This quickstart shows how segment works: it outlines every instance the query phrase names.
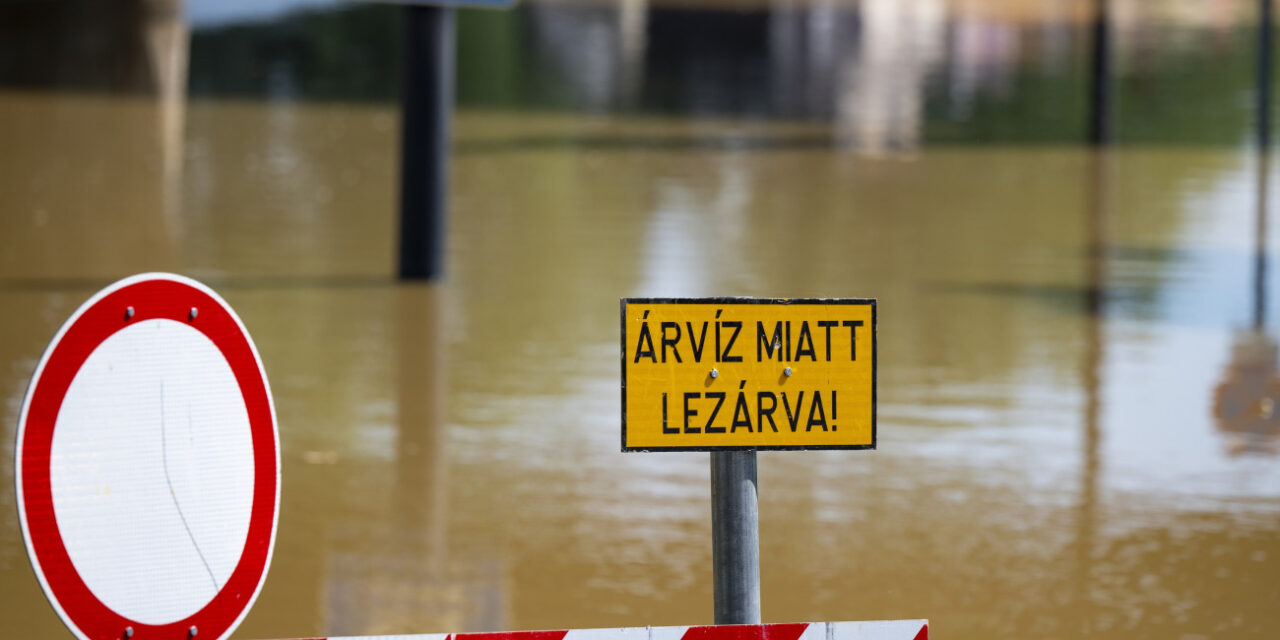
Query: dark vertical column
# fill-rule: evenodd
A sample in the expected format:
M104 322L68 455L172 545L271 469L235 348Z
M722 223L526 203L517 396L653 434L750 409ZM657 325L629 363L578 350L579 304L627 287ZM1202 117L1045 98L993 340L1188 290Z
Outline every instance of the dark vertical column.
M401 92L402 120L401 210L399 276L403 279L437 279L443 276L445 263L445 236L447 229L449 132L454 96L455 51L455 14L453 8L415 5L404 7L403 75Z
M1111 132L1109 77L1110 73L1110 30L1108 0L1094 0L1094 18L1092 26L1092 46L1090 76L1089 126L1088 135L1089 143L1096 146L1106 145L1110 140Z
M1270 159L1271 75L1273 18L1271 0L1260 0L1257 74L1257 150L1258 158L1256 226L1255 232L1254 299L1253 325L1256 330L1262 330L1266 322L1267 294L1267 237L1268 179Z

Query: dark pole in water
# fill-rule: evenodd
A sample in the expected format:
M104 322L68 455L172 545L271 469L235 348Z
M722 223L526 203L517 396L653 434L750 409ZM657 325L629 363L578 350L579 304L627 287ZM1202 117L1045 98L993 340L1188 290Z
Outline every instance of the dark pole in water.
M1089 107L1090 112L1088 137L1090 145L1101 146L1110 142L1109 78L1110 73L1109 33L1109 13L1107 0L1094 0L1094 19L1092 27L1092 37L1090 102Z
M399 278L437 280L444 274L448 178L449 132L454 93L455 47L455 9L448 7L411 5L404 8L403 74L401 92L402 120Z
M1272 45L1273 18L1271 0L1260 0L1257 82L1258 92L1257 96L1258 122L1257 137L1259 149L1266 151L1270 148L1270 117Z
M758 517L757 456L755 451L713 451L711 457L714 599L714 624L761 624Z
M1271 0L1260 0L1257 91L1257 146L1258 160L1255 263L1254 328L1261 331L1266 323L1267 230L1268 181L1270 150L1270 118L1272 38L1273 22Z

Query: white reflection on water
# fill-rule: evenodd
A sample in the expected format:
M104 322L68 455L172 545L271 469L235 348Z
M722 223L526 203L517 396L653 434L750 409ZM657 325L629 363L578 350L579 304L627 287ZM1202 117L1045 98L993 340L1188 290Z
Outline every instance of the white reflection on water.
M1201 510L1226 500L1249 500L1256 509L1280 511L1280 466L1269 456L1234 456L1213 427L1212 392L1226 368L1232 351L1232 332L1249 327L1252 322L1257 169L1253 153L1241 153L1239 162L1200 185L1180 204L1186 223L1177 245L1183 250L1179 260L1165 269L1153 316L1145 319L1115 318L1108 321L1109 356L1104 377L1108 382L1103 423L1109 426L1103 444L1104 471L1101 483L1117 494L1138 494L1169 509ZM1276 226L1271 224L1267 247L1277 247ZM1268 180L1274 185L1280 175L1273 171ZM1273 313L1269 331L1277 332ZM1273 268L1269 281L1276 282Z
M648 297L700 297L746 295L755 289L750 283L755 268L743 242L747 221L744 210L751 202L753 189L742 159L731 152L717 155L713 160L716 171L711 184L696 184L680 179L664 179L656 185L658 203L647 225L647 236L644 240L643 278L634 295Z

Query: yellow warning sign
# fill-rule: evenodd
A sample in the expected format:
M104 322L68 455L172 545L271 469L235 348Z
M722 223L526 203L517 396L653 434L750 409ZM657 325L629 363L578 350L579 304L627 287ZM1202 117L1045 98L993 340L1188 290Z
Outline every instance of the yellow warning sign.
M702 451L738 449L875 449L876 347L876 303L874 299L790 299L714 298L706 299L622 299L621 304L622 397L622 451Z

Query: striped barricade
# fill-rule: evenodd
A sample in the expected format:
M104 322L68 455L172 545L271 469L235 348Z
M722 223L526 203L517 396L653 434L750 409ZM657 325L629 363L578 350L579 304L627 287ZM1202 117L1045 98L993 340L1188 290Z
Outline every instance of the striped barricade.
M641 627L571 630L446 634L393 635L332 638L328 640L928 640L928 620L895 620L889 621L793 623L754 625Z

